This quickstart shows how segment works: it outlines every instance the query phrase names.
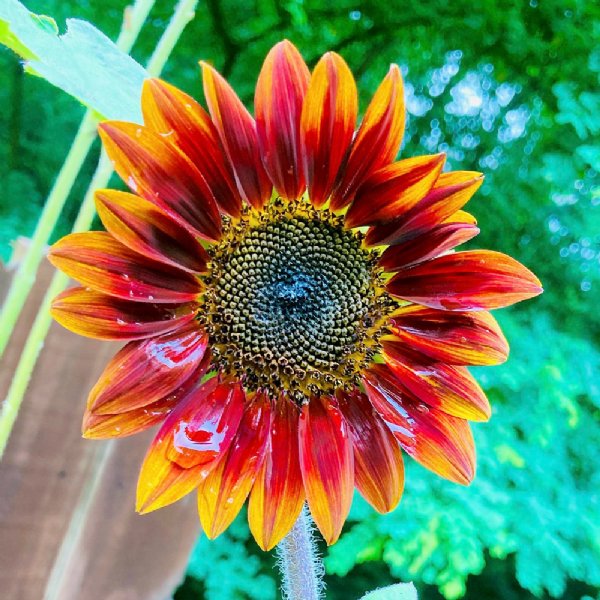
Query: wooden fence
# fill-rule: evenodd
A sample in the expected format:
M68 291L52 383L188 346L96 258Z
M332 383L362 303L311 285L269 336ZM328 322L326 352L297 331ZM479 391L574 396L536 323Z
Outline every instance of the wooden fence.
M0 467L0 600L168 600L182 579L189 554L199 531L194 495L171 506L145 516L138 516L134 510L135 489L139 467L153 432L115 441L94 441L81 439L80 426L86 395L117 346L78 337L54 323L46 339ZM23 346L52 272L50 265L44 263L0 365L0 397L4 399ZM0 266L0 303L10 282L11 272Z

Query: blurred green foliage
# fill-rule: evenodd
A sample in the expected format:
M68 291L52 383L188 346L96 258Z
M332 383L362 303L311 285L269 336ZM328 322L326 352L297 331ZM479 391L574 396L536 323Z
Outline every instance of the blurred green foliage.
M597 182L600 165L600 7L586 0L493 0L475 4L467 0L341 1L206 0L185 32L163 76L199 98L202 94L197 59L209 60L228 77L250 107L259 66L271 45L286 36L296 43L311 65L326 50L340 51L356 75L363 109L391 61L401 64L406 80L409 120L403 156L446 151L449 167L484 171L487 181L468 208L476 215L483 233L469 245L496 249L516 256L539 275L547 290L542 297L499 315L513 351L508 364L475 372L495 405L491 423L476 426L479 472L468 490L445 482L407 460L407 483L403 501L392 515L378 516L357 496L349 522L339 543L325 551L330 599L357 598L367 590L399 580L415 580L423 600L459 598L501 600L554 597L575 600L600 599L600 477L596 458L600 437L600 194ZM23 75L15 58L6 50L0 53L0 179L0 256L8 259L11 239L30 233L84 110L77 103L41 81ZM199 541L190 565L190 578L175 598L267 599L277 597L273 557L256 549L241 518L216 542ZM41 0L25 2L33 12L51 14L60 25L68 16L88 19L114 39L121 19L124 0ZM169 17L172 3L159 1L133 54L143 64ZM91 158L75 189L55 238L68 231L94 162Z

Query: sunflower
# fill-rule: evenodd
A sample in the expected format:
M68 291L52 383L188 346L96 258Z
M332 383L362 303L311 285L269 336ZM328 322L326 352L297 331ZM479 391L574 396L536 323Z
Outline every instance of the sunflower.
M468 421L485 421L491 416L488 401L466 366L498 364L507 358L508 344L489 311L540 294L539 279L507 255L485 250L452 251L479 232L473 217L461 209L483 182L480 172L443 171L445 156L440 154L395 160L406 124L400 68L393 64L372 98L357 129L357 90L352 74L341 57L331 51L321 58L311 74L294 45L285 40L270 50L257 80L254 119L227 83L209 64L201 63L208 113L192 98L158 78L145 81L142 94L143 124L109 121L99 127L106 152L131 192L98 190L96 208L107 231L70 234L51 247L50 262L83 285L61 293L53 302L53 317L69 330L93 338L128 342L111 361L90 393L83 423L85 438L107 438L131 435L162 422L142 466L137 493L137 510L143 513L165 506L196 489L201 525L211 539L227 528L247 500L250 531L263 549L273 548L292 527L305 502L328 545L336 541L349 511L354 487L380 512L391 511L401 499L404 477L401 449L424 466L452 481L468 485L475 473L475 451Z

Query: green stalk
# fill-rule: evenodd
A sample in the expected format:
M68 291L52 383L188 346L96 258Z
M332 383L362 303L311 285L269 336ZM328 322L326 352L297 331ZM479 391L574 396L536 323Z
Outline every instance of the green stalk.
M74 183L97 135L96 129L98 118L94 111L88 109L85 114L65 160L48 197L27 251L14 276L0 314L0 359L5 350L18 318L35 281L38 269L46 247ZM132 7L127 8L122 28L116 43L117 47L128 54L156 0L136 0Z
M18 318L35 281L39 265L51 234L61 213L69 193L96 136L97 119L92 110L87 110L56 180L49 195L26 253L13 277L12 282L0 314L0 358L6 347Z
M159 76L162 70L187 24L194 18L198 0L179 0L176 6L172 17L167 27L159 40L155 49L145 69L153 76Z
M68 286L68 279L64 274L57 272L49 285L31 329L18 364L0 415L0 459L5 448L44 341L52 321L49 310L53 298ZM198 0L179 0L170 22L160 39L146 69L153 75L158 75L162 69L185 27L193 17ZM73 228L74 233L90 229L95 213L94 202L94 193L96 189L106 187L112 173L112 164L103 152L96 170L88 188ZM135 5L145 2L142 0Z

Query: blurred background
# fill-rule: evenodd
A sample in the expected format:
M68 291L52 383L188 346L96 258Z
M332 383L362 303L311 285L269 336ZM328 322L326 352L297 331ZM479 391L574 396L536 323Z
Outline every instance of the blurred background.
M446 151L448 168L483 171L487 180L467 208L476 216L482 233L469 245L503 251L520 260L539 276L546 290L541 297L497 314L512 348L506 365L474 370L495 408L491 422L474 426L478 452L478 474L472 486L464 489L442 480L407 459L406 488L401 504L391 515L379 516L357 495L342 538L333 548L324 549L329 599L359 598L365 591L400 580L414 580L422 599L506 600L552 598L591 600L600 598L600 290L600 144L600 8L596 2L581 0L493 0L477 3L467 0L338 1L204 0L182 36L163 73L163 78L202 99L198 60L208 60L227 77L250 109L260 64L269 48L285 36L296 44L311 67L325 50L335 50L345 58L357 79L362 110L392 61L400 65L405 76L408 123L401 156ZM77 102L41 80L24 74L17 58L3 47L0 54L0 259L10 261L15 239L32 233L49 190L67 152L84 110ZM243 514L229 530L213 543L200 538L190 557L185 583L173 593L176 600L276 599L278 595L273 555L262 553L250 539ZM61 27L67 17L87 19L115 39L126 3L122 0L29 0L29 10L54 16ZM157 3L132 55L144 64L173 10L171 1ZM98 147L79 177L52 241L69 232L98 157ZM77 429L86 389L72 402L72 428ZM175 520L165 532L178 537Z

